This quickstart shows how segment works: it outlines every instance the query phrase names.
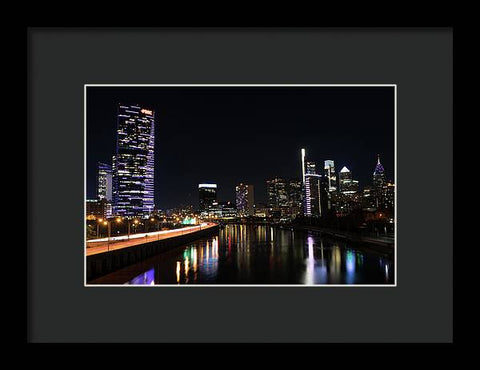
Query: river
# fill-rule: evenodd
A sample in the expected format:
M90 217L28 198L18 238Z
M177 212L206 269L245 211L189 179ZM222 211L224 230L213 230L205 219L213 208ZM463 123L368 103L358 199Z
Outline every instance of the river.
M104 284L115 283L134 285L182 285L187 284L216 285L276 285L280 284L323 285L347 285L394 284L394 258L351 245L347 242L318 236L308 232L298 232L267 226L240 225L228 225L216 235L190 243L110 274L100 279L98 283Z

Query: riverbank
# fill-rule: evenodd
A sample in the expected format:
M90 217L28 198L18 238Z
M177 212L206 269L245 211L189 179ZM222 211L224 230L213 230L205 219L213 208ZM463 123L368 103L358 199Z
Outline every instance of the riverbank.
M310 232L319 235L339 240L351 242L361 247L366 247L370 250L384 254L390 255L394 253L395 247L395 243L394 238L386 237L377 237L367 236L356 233L345 231L325 228L312 226L294 226L290 227L295 231Z

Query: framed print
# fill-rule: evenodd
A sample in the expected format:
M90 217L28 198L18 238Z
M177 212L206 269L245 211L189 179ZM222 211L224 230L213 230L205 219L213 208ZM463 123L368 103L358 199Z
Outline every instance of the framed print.
M28 28L29 227L28 264L28 340L32 343L449 343L453 342L452 223L453 31L449 27L416 29L386 28Z

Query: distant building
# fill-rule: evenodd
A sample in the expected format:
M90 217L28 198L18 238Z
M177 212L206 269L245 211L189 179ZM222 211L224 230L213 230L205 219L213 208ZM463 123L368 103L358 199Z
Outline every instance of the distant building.
M113 187L112 178L113 173L112 172L112 166L105 163L99 162L97 169L97 196L100 200L104 198L111 203L112 199L112 191Z
M288 204L290 217L294 217L294 216L302 214L302 206L303 202L302 189L302 180L292 179L288 181L287 186Z
M199 212L208 212L213 206L217 201L217 184L207 183L203 183L198 185L199 197Z
M106 218L111 216L111 204L104 198L100 199L86 199L86 218L91 219Z
M239 216L254 216L254 189L253 185L249 185L241 183L236 186L236 205L237 211Z
M393 183L389 182L384 186L383 190L384 190L383 194L384 200L384 208L388 210L394 210L395 204L395 186Z
M267 217L269 214L269 208L266 203L256 203L254 209L254 216L257 217L264 218L262 217Z
M362 204L363 208L370 209L376 208L376 203L374 190L372 186L366 186L363 190L363 197Z
M286 182L283 178L277 177L273 179L266 181L267 189L267 206L271 208L278 209L284 208L288 207L288 202L287 187Z
M346 194L353 194L358 192L358 185L359 185L357 180L353 180L352 175L352 174L349 169L345 166L344 166L340 172L339 175L339 189L341 193Z
M308 216L320 216L321 214L320 196L321 192L320 189L321 179L321 175L310 173L305 173L305 200L304 204L305 208L303 213Z
M380 161L380 154L377 158L377 163L373 175L373 183L375 198L375 204L376 208L383 208L385 205L385 201L384 186L386 185L385 172L384 168Z
M218 214L220 218L235 218L237 215L237 209L234 203L229 201L225 201L227 202L222 202L218 203L218 210L219 210ZM253 203L252 205L252 216L253 214Z
M311 161L309 161L305 163L305 175L310 174L317 174L316 167L316 163Z
M117 215L129 217L148 216L153 212L154 208L154 114L152 110L136 105L127 105L119 104L117 119L117 143L113 166L113 212Z
M332 160L325 160L324 163L324 170L325 178L327 179L328 183L328 191L331 192L335 192L337 189L337 177L336 175L334 161Z
M305 175L304 196L304 200L303 204L304 208L304 215L309 216L318 216L316 217L324 216L329 207L328 186L328 180L326 177L316 173L316 163L310 161L305 163Z

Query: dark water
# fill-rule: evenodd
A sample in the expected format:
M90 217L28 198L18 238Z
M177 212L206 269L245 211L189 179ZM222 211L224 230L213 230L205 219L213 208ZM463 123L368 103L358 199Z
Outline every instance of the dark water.
M122 283L129 284L302 284L308 285L317 284L394 284L394 262L385 256L355 249L347 243L313 235L307 232L301 233L265 226L228 225L225 229L221 229L217 236L200 240L161 255L141 264L131 266L115 279L124 278ZM115 272L101 283L108 283L108 279L115 278Z

